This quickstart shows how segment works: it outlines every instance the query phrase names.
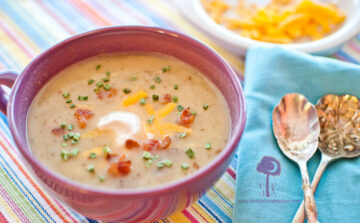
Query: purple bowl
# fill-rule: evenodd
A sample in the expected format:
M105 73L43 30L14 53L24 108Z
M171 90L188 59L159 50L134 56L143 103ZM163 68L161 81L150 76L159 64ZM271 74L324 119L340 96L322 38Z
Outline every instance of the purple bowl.
M110 27L89 32L72 37L52 47L33 60L18 77L13 72L0 73L0 84L13 88L8 104L3 90L0 94L0 109L7 114L12 135L25 161L29 166L49 193L78 212L90 218L112 222L144 222L166 217L185 208L198 199L212 185L217 181L226 170L232 159L244 128L246 112L244 98L240 82L232 68L214 51L196 40L182 34L161 28L143 27ZM146 52L157 52L173 56L199 69L219 88L225 97L231 112L231 134L228 144L216 158L209 164L191 175L170 183L151 188L137 189L102 189L80 184L51 171L38 161L33 155L27 142L26 126L28 109L33 99L41 87L59 71L79 61L102 53L121 52L131 52L129 51Z

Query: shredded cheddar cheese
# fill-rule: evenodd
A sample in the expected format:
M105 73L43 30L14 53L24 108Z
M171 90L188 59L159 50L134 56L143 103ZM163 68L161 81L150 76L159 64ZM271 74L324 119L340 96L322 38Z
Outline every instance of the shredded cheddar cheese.
M163 107L156 111L156 114L158 118L163 118L169 114L172 110L176 108L177 104L175 103L169 103L167 104Z
M95 153L97 157L98 156L102 156L103 152L102 147L97 147L92 149L91 149L83 152L79 154L79 157L88 158L91 153Z
M96 137L104 133L105 131L103 130L96 129L89 131L82 134L81 137L84 138L91 138Z
M134 104L140 100L140 99L145 98L148 96L146 92L141 90L137 92L123 100L123 104L125 107L130 105Z
M245 37L261 41L277 43L288 43L301 42L320 39L332 33L344 22L346 15L333 4L323 4L309 0L273 0L267 5L263 7L245 3L245 0L238 0L237 8L225 3L225 0L201 0L205 9L216 22L237 33Z

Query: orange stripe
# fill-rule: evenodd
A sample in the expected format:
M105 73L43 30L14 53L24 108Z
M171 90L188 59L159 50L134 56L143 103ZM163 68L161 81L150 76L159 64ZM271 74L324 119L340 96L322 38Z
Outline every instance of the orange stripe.
M103 26L109 26L113 24L107 20L99 14L88 5L87 4L82 2L83 1L75 0L71 0L72 3L81 11L85 13L91 17L98 25Z
M31 184L38 192L44 200L48 203L51 208L60 218L63 222L69 222L59 211L53 204L50 200L44 193L35 183L29 175L23 168L20 164L10 152L0 139L0 144L8 155L13 161L19 169L29 181Z
M192 205L190 208L199 216L207 223L209 223L207 219L203 216L202 215L194 206L196 205Z

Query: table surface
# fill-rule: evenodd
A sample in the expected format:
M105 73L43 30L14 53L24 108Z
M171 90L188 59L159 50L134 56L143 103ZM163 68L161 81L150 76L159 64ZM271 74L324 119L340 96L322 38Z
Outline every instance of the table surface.
M117 25L133 25L156 26L172 29L186 33L204 42L215 49L241 73L243 66L243 61L215 44L207 37L182 18L168 0L64 0L60 1L36 0L1 0L0 7L0 71L11 70L19 72L35 57L43 51L58 42L75 34L80 33L102 27ZM13 143L6 123L6 119L3 115L0 121L0 179L0 222L98 222L86 218L65 207L49 196L33 178L20 159L16 148ZM156 222L176 222L180 223L195 222L232 222L231 218L235 197L234 191L236 174L235 170L237 158L236 156L224 175L200 200L187 209L168 218ZM331 57L359 64L360 58L360 34Z

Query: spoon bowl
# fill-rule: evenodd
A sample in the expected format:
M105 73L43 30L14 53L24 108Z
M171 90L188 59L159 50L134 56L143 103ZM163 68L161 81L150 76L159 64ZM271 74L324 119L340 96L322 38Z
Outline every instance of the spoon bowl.
M303 95L292 93L284 96L274 110L272 117L274 134L281 150L287 157L298 164L301 172L303 185L305 208L305 212L308 222L313 223L317 222L317 214L315 200L311 189L306 162L312 157L316 151L318 146L318 137L320 133L320 126L317 113L315 108Z
M314 194L323 173L329 163L337 159L346 158L351 158L360 156L360 101L357 97L350 95L338 95L328 94L319 99L316 106L321 128L319 139L319 148L322 153L321 161L312 181L311 188ZM302 202L292 222L297 223L304 223L304 205Z

